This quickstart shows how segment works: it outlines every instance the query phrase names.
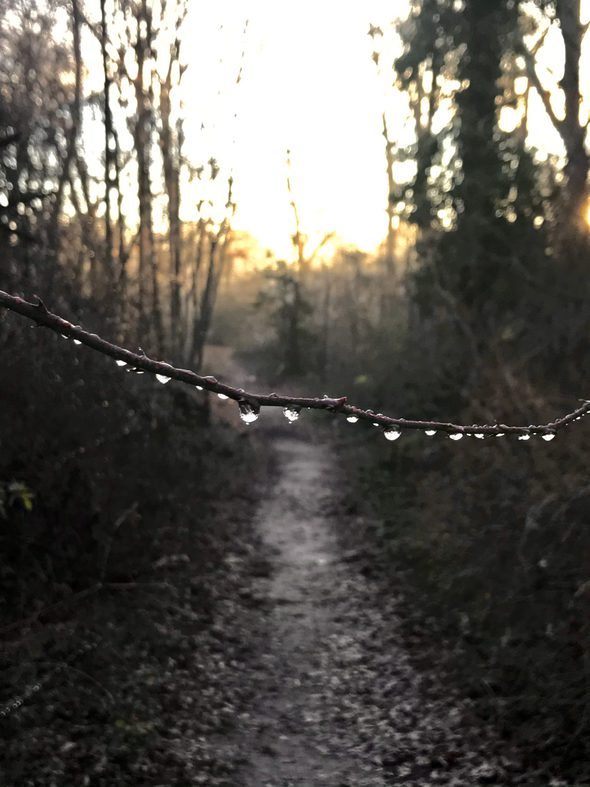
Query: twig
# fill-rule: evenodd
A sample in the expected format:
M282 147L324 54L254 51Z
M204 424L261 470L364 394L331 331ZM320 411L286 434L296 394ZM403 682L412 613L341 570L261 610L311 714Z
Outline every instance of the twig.
M166 362L158 361L113 344L50 312L40 299L34 304L0 290L0 305L60 334L64 337L89 347L139 372L147 372L212 392L237 402L241 408L257 414L262 407L281 407L297 411L303 408L329 411L382 427L388 432L406 430L418 430L444 432L454 436L468 436L515 435L522 439L527 439L533 435L540 435L548 438L590 412L590 400L583 400L582 406L562 417L544 424L523 426L500 424L480 424L464 425L447 422L395 418L348 404L345 396L334 398L329 397L315 398L287 396L274 393L262 394L252 393L223 383L211 376L202 376L190 370L176 368Z

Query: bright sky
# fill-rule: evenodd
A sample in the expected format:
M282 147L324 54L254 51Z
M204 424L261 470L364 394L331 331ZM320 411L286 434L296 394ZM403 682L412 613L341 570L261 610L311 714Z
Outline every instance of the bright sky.
M191 3L183 40L188 68L185 79L187 155L198 159L201 152L212 150L225 170L233 168L237 209L234 226L248 231L281 256L290 256L294 220L286 185L286 150L291 149L291 180L301 219L301 228L315 240L333 230L344 242L373 250L385 236L387 187L381 114L392 98L391 83L379 78L371 56L373 48L368 32L370 22L387 27L395 18L395 4L388 0L373 0L361 3L344 3L333 0L301 0L292 4L261 0L224 0L214 3ZM236 86L235 82L244 50L242 81ZM396 3L398 13L405 12L405 0ZM189 219L190 205L185 204L184 216Z
M188 0L189 13L184 25L181 57L188 66L179 91L185 119L185 155L195 167L214 155L222 169L209 194L206 179L183 189L182 218L187 221L197 220L196 201L212 197L220 219L227 194L227 175L234 174L234 198L238 206L233 226L250 234L281 257L291 260L294 219L287 187L287 149L291 150L291 180L303 232L310 236L310 249L327 233L335 232L339 241L373 251L385 237L387 188L382 113L387 110L390 136L402 145L413 142L413 124L409 122L406 102L392 86L394 74L390 68L397 40L393 25L407 13L407 0L367 0L357 3L334 0L303 0L290 4L268 0L221 0L211 3ZM546 117L539 98L532 93L529 122L529 141L543 156L564 151L560 138ZM547 37L539 56L539 73L544 84L552 90L556 111L560 111L557 86L563 64L563 46L557 26ZM86 91L102 90L102 71L96 42L88 34L83 48L92 66L86 78ZM99 116L88 124L85 145L99 163L104 138ZM130 219L136 211L134 188L130 180L130 191L125 195L124 210ZM377 69L370 55L387 45L391 49L382 55L383 71ZM516 120L517 112L505 109L501 124L507 131ZM370 23L381 26L385 35L372 41L368 35ZM582 71L590 59L590 36L586 38ZM583 21L590 19L590 0L582 0ZM133 148L131 136L125 141L124 121L120 131L124 147ZM590 99L587 94L580 114L587 113ZM242 68L240 84L235 81Z

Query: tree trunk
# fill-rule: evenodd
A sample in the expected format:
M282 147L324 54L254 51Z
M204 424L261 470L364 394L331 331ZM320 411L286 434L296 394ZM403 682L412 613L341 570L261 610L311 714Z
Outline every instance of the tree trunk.
M113 121L110 100L110 86L109 63L107 50L108 34L106 14L106 0L100 0L101 18L101 51L104 76L104 165L105 187L105 214L104 218L105 232L105 255L104 259L107 288L113 283L113 239L110 196L111 176L113 161Z
M587 234L585 211L587 196L587 182L590 161L585 144L587 125L581 125L579 115L582 98L580 82L580 66L582 42L584 35L584 28L580 22L581 4L580 0L557 0L556 6L565 46L565 59L563 76L560 83L565 99L565 116L560 125L560 130L567 152L567 161L564 171L567 181L564 194L563 209L567 221L577 233L583 227Z

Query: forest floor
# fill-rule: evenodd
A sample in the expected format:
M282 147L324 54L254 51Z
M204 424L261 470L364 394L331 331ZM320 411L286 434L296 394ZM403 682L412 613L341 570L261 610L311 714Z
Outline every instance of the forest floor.
M14 645L14 651L23 661L18 708L3 704L5 748L0 773L1 787L55 787L131 785L238 787L372 787L436 785L557 787L565 782L523 774L516 755L495 731L476 719L471 701L443 679L432 661L433 641L411 640L403 633L404 601L377 569L373 549L363 535L370 522L347 504L345 483L330 442L319 442L302 424L288 425L279 412L266 419L260 435L274 455L266 482L218 505L210 525L219 542L196 572L191 554L173 555L156 565L149 581L90 600L74 621L58 622L40 646ZM35 659L43 661L43 670L30 671Z

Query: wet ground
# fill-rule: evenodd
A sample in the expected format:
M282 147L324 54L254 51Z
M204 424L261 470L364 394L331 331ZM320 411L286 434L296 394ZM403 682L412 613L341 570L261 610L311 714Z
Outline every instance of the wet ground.
M353 786L510 784L518 769L492 731L473 724L468 702L452 695L431 676L421 675L413 668L398 631L400 610L396 598L380 596L376 586L365 576L367 567L362 553L342 549L342 529L356 526L354 522L344 522L339 500L341 493L330 448L294 439L277 438L278 477L254 520L273 567L269 577L253 580L250 593L260 602L260 619L252 632L254 647L248 677L255 689L252 703L242 714L231 742L240 750L244 763L237 783L246 787L307 787L312 785Z
M404 603L379 576L365 540L356 537L366 524L360 515L347 512L335 447L315 442L298 424L291 427L269 420L268 431L261 436L275 450L270 482L248 499L230 495L211 526L211 539L216 541L217 557L195 569L199 549L158 562L154 570L161 583L113 593L109 600L99 599L73 631L63 625L54 635L64 654L78 652L86 636L100 643L71 661L21 648L23 686L35 657L42 687L4 721L7 745L0 769L1 787L121 787L125 785L239 787L374 787L452 785L457 787L526 785L530 787L564 787L564 782L526 775L496 731L475 720L470 701L437 676L436 665L416 667L420 644L409 647L402 634Z

